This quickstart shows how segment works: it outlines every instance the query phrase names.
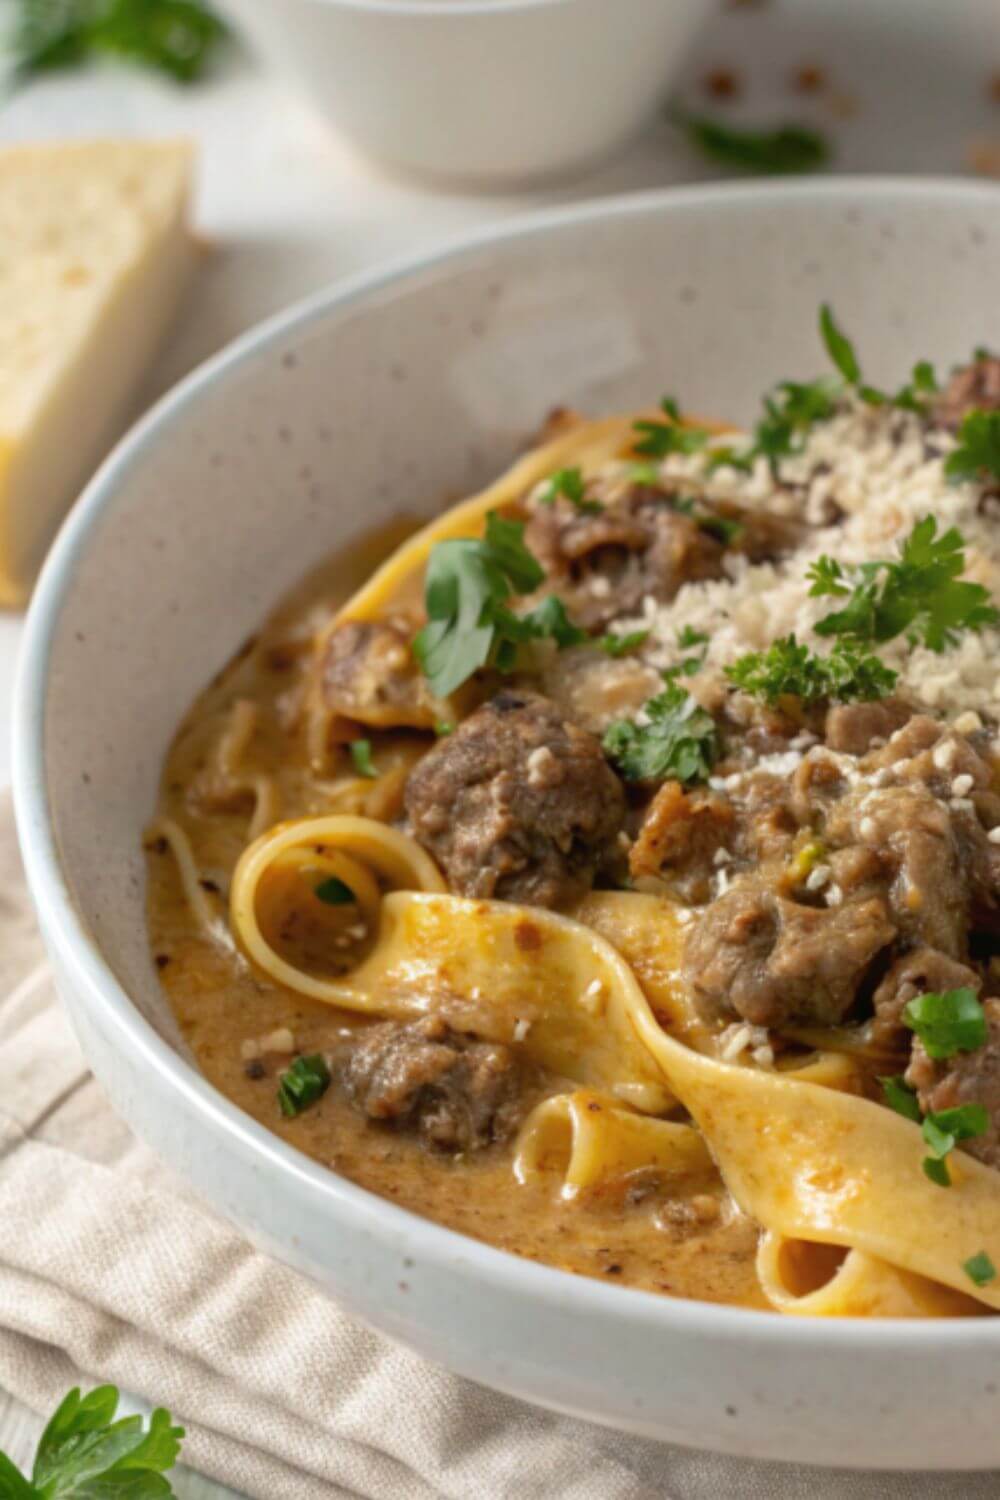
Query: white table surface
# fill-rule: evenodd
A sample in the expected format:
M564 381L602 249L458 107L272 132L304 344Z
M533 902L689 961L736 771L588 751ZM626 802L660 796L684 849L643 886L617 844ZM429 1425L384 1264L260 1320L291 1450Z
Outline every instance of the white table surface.
M113 68L52 77L0 104L0 144L54 137L109 134L188 135L199 141L202 162L195 221L214 250L138 405L153 398L208 354L267 314L338 277L461 234L463 230L532 205L664 185L714 175L666 123L656 124L617 160L559 190L499 198L430 194L370 170L333 136L291 89L237 49L216 77L192 90L181 90L139 73ZM682 92L686 105L738 121L805 120L827 129L835 145L837 171L952 173L968 171L975 142L1000 142L1000 103L990 86L1000 75L1000 3L996 0L781 0L738 6L720 6L691 60ZM0 785L8 779L12 688L22 623L19 617L0 614ZM25 1463L41 1424L0 1392L0 1448ZM740 98L727 104L707 97L699 81L716 66L734 70L742 86ZM819 65L829 80L828 88L807 98L791 85L798 68ZM177 1482L178 1494L193 1500L229 1493L187 1474Z

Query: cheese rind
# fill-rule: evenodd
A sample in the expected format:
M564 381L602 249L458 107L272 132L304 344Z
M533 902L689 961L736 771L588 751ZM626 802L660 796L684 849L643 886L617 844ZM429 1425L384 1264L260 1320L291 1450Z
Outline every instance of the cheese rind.
M171 321L194 266L197 252L186 225L194 153L186 142L94 141L63 145L17 147L0 152L0 604L23 604L57 524L131 415L139 379Z

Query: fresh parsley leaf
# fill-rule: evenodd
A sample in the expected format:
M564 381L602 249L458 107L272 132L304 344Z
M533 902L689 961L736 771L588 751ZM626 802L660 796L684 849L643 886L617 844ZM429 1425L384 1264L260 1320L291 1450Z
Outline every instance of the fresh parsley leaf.
M958 434L958 446L948 455L944 466L946 475L953 480L974 480L986 477L1000 478L1000 411L973 410L965 416Z
M687 135L690 141L705 154L723 165L762 175L782 175L815 171L827 163L831 153L827 140L819 131L790 122L771 129L738 128L707 117L674 113L673 120Z
M619 634L608 633L596 639L595 643L604 653L613 658L620 658L635 650L645 642L650 633L648 629L637 630L637 631Z
M147 1430L140 1415L115 1420L120 1395L114 1386L102 1386L83 1396L78 1388L68 1393L47 1425L38 1446L30 1484L23 1479L5 1455L0 1454L0 1497L4 1500L127 1500L164 1500L174 1493L163 1475L176 1463L184 1433L163 1409L153 1411Z
M602 747L627 780L656 781L672 778L684 783L706 780L718 753L718 738L714 720L677 682L669 681L662 692L646 702L644 712L647 724L624 719L612 723L605 732Z
M331 1073L321 1054L298 1056L289 1068L279 1075L278 1101L282 1114L287 1118L293 1118L321 1098L331 1084Z
M845 336L836 323L829 304L822 304L820 311L819 327L824 344L832 361L849 385L858 385L861 381L861 371L852 342Z
M546 482L539 496L539 503L552 506L560 495L567 499L583 514L601 514L604 508L600 502L585 500L585 482L582 471L578 466L559 470L553 473Z
M656 486L660 484L662 476L657 465L651 462L634 462L627 465L627 476L633 483L645 485Z
M945 1160L932 1156L924 1157L922 1164L923 1171L928 1178L937 1185L946 1188L951 1187L951 1177Z
M439 737L445 737L451 734L455 731L456 726L453 722L440 720L436 722L434 726L434 732Z
M903 544L897 561L871 561L847 569L830 557L822 557L808 569L811 596L835 595L848 599L844 609L823 617L814 627L818 635L844 637L859 642L886 642L905 632L911 641L939 652L954 642L960 629L978 630L1000 623L1000 612L992 605L987 588L958 578L965 568L965 539L956 527L938 534L936 518L928 516L917 522Z
M587 633L571 621L561 599L553 594L545 598L532 610L513 618L518 622L512 628L515 634L521 630L524 638L552 638L560 649L579 644L588 639Z
M738 688L774 706L782 697L797 697L806 704L823 700L850 701L870 701L887 696L894 690L898 674L885 666L876 656L863 653L856 645L839 641L827 657L818 656L791 634L775 641L766 651L746 653L725 669L726 675Z
M676 633L676 641L679 648L683 650L692 649L702 645L707 645L710 637L705 633L697 630L690 625L686 625Z
M636 420L632 425L637 436L633 449L636 453L649 458L662 459L673 453L688 455L698 451L705 446L710 435L706 429L681 425L677 403L670 397L663 397L659 405L668 419L666 422L644 419Z
M313 892L317 899L326 904L336 906L351 904L356 904L357 899L355 894L345 882L336 876L328 876L315 887Z
M914 1123L921 1123L922 1115L916 1094L900 1076L879 1078L887 1105L896 1112Z
M489 512L483 538L454 538L436 544L431 551L426 572L425 601L428 623L413 641L413 650L435 695L444 699L483 666L501 654L500 647L511 635L502 628L514 618L503 606L512 593L529 594L545 579L542 567L523 543L523 523L503 520L496 512Z
M984 1008L971 988L963 987L945 992L922 994L909 1001L902 1012L903 1023L917 1034L929 1058L936 1060L947 1059L960 1052L971 1052L984 1045L987 1039L988 1029Z
M16 74L23 77L45 71L76 66L99 54L112 54L165 74L182 83L191 83L201 76L227 29L220 17L201 0L18 0L12 45Z
M939 1186L950 1186L951 1181L945 1159L960 1141L981 1136L988 1130L990 1121L988 1111L981 1104L967 1104L943 1111L928 1113L922 1122L922 1135L930 1153L923 1163L925 1174Z
M711 474L721 467L731 467L742 473L748 473L752 471L756 450L752 447L739 449L732 445L722 445L713 447L706 455L705 462L706 471Z
M910 381L899 390L893 399L894 405L898 408L919 414L923 414L929 401L937 394L939 388L933 365L924 359L913 365Z
M964 1262L963 1269L974 1284L979 1287L983 1287L996 1279L997 1273L996 1267L987 1252L981 1251Z
M359 739L349 743L349 747L352 761L356 770L360 776L371 779L377 779L378 773L371 758L371 741L367 739Z

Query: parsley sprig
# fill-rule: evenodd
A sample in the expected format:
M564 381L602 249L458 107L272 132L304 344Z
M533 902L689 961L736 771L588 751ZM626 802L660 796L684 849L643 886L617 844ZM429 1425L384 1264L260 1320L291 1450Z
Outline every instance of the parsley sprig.
M12 41L16 75L21 77L79 65L98 55L113 55L166 74L181 83L190 83L200 78L227 29L220 17L201 0L17 0Z
M948 456L945 462L945 473L951 479L959 481L980 479L986 476L1000 479L1000 411L973 410L964 417L958 436L958 445Z
M504 519L490 511L483 538L450 539L434 545L428 561L424 599L429 622L413 641L413 649L434 694L444 699L483 666L490 665L505 673L515 667L518 644L533 638L550 637L561 647L583 642L587 634L571 622L561 601L553 595L543 599L533 610L517 616L506 605L511 596L533 593L545 578L544 570L523 542L524 524Z
M923 1114L916 1094L901 1077L880 1078L886 1103L897 1113L921 1127L921 1133L928 1152L922 1163L924 1174L937 1185L946 1188L952 1185L947 1159L959 1142L981 1136L989 1129L990 1119L988 1112L981 1104L971 1103L940 1111Z
M977 631L1000 623L1000 612L991 604L989 592L984 586L959 579L965 568L965 539L956 527L939 534L935 517L928 516L917 522L901 547L898 560L873 561L847 567L827 555L821 556L808 570L811 597L833 596L846 600L845 607L820 619L814 628L820 636L837 636L860 644L885 642L905 633L912 644L923 644L938 653L954 642L960 629Z
M670 779L691 783L707 779L718 753L718 738L714 720L672 676L661 692L646 702L643 711L647 722L641 724L631 720L619 720L608 726L603 739L603 749L625 778L632 781L659 781Z
M851 641L839 641L827 657L818 656L792 634L775 641L766 651L747 653L725 668L726 675L735 686L773 706L784 697L798 697L804 704L825 701L872 701L886 696L894 690L898 674L883 664L877 656L865 652Z
M912 998L903 1009L903 1023L918 1036L928 1056L934 1060L945 1060L961 1052L975 1051L987 1042L988 1028L985 1011L972 988L961 987L945 992L928 992Z
M691 115L675 111L670 115L673 121L703 153L724 165L760 175L784 175L814 171L826 164L831 153L828 141L819 131L799 124L787 123L768 129L735 127L705 116Z
M982 1251L963 1262L963 1269L974 1284L979 1287L983 1287L995 1280L997 1275L996 1267L987 1252Z
M321 1053L298 1056L289 1067L279 1075L278 1101L282 1114L287 1118L293 1118L321 1098L331 1084L331 1073Z
M585 481L582 471L578 466L557 470L546 480L538 497L541 504L552 506L560 496L568 500L583 514L595 515L602 513L604 506L598 501L585 499Z
M169 1413L160 1407L152 1413L147 1428L139 1415L115 1420L120 1396L115 1386L107 1385L95 1388L83 1397L78 1387L68 1393L45 1428L36 1453L30 1482L23 1477L8 1457L0 1452L0 1500L127 1500L165 1500L175 1494L168 1480L163 1477L176 1464L185 1430L173 1424Z
M667 420L649 419L639 419L632 424L637 435L633 450L644 457L660 460L674 453L689 455L705 447L711 435L707 429L691 425L682 425L678 405L674 398L667 396L661 399L660 406Z

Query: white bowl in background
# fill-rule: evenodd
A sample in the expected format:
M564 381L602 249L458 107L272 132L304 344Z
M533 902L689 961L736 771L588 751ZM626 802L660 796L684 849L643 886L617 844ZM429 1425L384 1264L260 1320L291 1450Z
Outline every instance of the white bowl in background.
M780 377L807 377L825 368L815 330L817 304L828 299L858 343L868 379L890 384L925 354L944 364L1000 337L994 292L1000 253L1000 193L966 183L844 179L819 183L698 188L572 207L506 226L406 268L366 276L317 296L244 338L166 396L108 460L63 528L39 583L28 621L17 700L14 773L18 822L28 874L57 981L94 1070L129 1123L256 1243L315 1278L358 1316L461 1374L542 1404L651 1436L753 1456L866 1467L991 1467L1000 1463L996 1401L1000 1319L919 1321L812 1320L676 1300L580 1278L506 1254L409 1214L306 1159L226 1101L192 1066L174 1026L145 942L142 839L168 743L194 696L315 558L405 508L428 512L493 476L549 405L567 401L591 412L632 407L669 389L694 410L749 421L763 389Z
M644 126L664 99L695 30L713 0L223 0L264 57L300 81L345 138L387 167L454 184L505 189L579 170L611 153Z

